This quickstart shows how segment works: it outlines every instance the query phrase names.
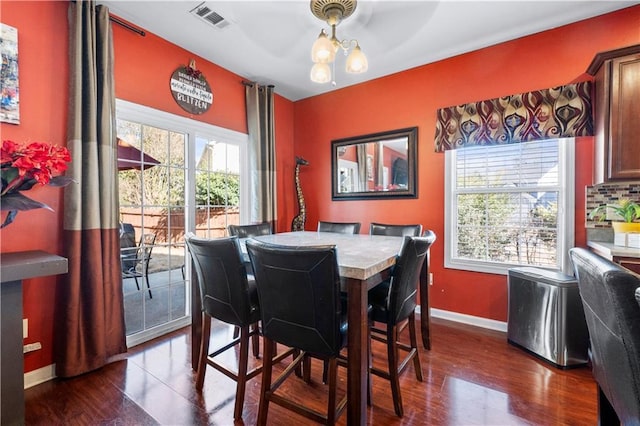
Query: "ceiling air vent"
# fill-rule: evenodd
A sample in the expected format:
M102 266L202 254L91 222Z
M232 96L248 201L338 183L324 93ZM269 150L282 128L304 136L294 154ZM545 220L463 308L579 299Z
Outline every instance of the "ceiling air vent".
M190 12L218 29L223 29L230 25L230 22L218 13L213 10L203 2L190 11Z

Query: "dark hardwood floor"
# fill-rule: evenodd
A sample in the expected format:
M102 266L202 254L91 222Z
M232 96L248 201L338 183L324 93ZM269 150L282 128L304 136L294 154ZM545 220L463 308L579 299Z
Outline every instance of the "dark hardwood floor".
M401 388L405 415L401 419L395 416L388 382L373 375L373 406L367 411L370 425L595 425L597 408L595 383L587 366L562 371L508 343L504 333L434 319L432 323L432 351L420 350L424 381L417 382L412 365L401 376ZM205 425L232 425L235 383L212 368L208 369L202 394L197 393L194 388L195 375L190 366L190 330L186 328L131 349L126 357L92 373L68 380L53 380L26 390L26 425ZM326 386L321 383L321 365L315 362L312 369L313 384L309 386L296 377L282 385L286 392L320 408L326 402ZM244 421L235 424L255 424L258 408L260 381L259 376L248 383L244 408ZM309 424L306 420L272 404L269 411L269 425ZM384 362L386 353L383 345L373 342L374 363ZM215 327L211 341L215 347L216 335L228 335L232 330L219 325ZM345 372L340 370L339 396L346 390ZM346 415L342 415L338 424L346 425ZM233 365L234 356L230 353L229 364Z

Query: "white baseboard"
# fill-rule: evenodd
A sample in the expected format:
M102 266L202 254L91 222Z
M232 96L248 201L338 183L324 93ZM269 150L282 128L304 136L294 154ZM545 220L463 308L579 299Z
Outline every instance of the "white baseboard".
M500 321L454 312L431 308L431 316L434 317L480 327L503 332L507 332L507 323ZM420 306L417 306L416 312L420 313Z
M53 379L56 377L55 372L55 364L52 364L33 371L28 372L24 374L24 389L26 389Z

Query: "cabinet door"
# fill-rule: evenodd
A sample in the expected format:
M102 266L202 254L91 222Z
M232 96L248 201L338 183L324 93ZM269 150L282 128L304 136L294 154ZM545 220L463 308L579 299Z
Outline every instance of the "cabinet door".
M610 103L610 121L608 175L609 179L622 180L622 179L635 180L640 179L640 54L634 54L611 60Z
M616 261L622 266L628 269L637 274L640 274L640 258L617 258Z

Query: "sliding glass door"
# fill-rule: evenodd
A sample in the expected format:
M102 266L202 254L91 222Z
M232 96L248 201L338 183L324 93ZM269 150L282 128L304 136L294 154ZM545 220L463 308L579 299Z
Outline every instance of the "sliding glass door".
M122 278L125 309L125 319L128 345L132 346L189 324L191 320L190 311L190 263L184 242L184 235L190 231L202 236L212 238L226 235L226 225L240 223L244 217L244 193L243 188L246 159L246 135L118 100L117 109L119 198L120 202Z

